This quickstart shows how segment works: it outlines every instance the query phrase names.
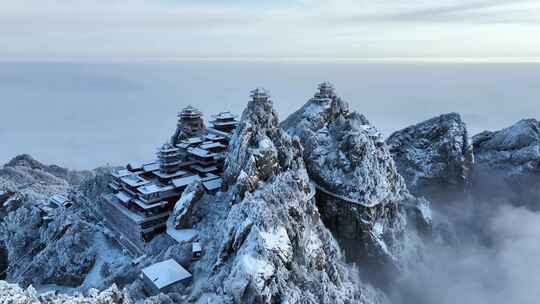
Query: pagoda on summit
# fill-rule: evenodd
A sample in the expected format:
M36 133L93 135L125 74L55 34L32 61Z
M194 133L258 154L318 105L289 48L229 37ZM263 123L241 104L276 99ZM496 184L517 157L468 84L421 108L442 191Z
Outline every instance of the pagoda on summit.
M257 88L253 90L252 89L250 96L251 97L253 101L261 101L265 102L269 100L270 98L269 93L266 89L262 88Z
M199 135L205 128L205 126L202 113L197 109L191 105L187 105L177 116L178 116L177 128L175 133L172 138L171 143L175 145L182 140L194 136Z
M324 82L318 85L318 89L319 91L314 95L314 99L320 100L321 99L334 99L336 96L334 89L334 86L329 82Z

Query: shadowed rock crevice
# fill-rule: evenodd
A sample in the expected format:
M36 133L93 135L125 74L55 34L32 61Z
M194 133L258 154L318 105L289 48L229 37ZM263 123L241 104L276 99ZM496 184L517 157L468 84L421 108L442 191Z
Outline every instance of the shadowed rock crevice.
M407 228L407 209L419 210L420 204L429 210L429 204L412 196L408 191L404 181L397 171L395 164L381 135L375 127L362 115L350 110L348 104L336 95L331 84L323 82L314 96L300 109L288 117L281 125L290 134L299 138L303 148L303 156L309 176L317 185L317 204L323 221L335 236L349 261L355 262L360 270L367 273L375 282L384 284L386 279L402 267L403 254L407 246L417 246L404 241ZM429 225L431 219L425 217L423 221ZM423 216L428 213L417 212Z
M9 264L9 261L8 252L3 242L0 242L0 280L5 280L7 276L7 272Z

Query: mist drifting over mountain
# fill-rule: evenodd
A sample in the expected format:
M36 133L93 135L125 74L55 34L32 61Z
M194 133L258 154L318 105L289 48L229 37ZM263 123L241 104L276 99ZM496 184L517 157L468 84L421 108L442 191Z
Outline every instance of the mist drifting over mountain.
M0 296L36 299L44 303L58 303L79 292L87 296L90 303L115 299L125 304L129 301L195 303L267 303L271 302L310 303L537 303L538 293L539 216L540 128L537 120L523 118L538 117L537 88L530 83L540 76L532 64L446 64L422 63L319 64L213 63L137 64L40 63L1 64L0 86L7 95L0 132L7 146L0 152L6 163L0 170L0 269L6 282L0 282ZM157 146L163 150L177 124L176 112L191 104L206 114L226 110L241 114L236 131L231 134L217 173L224 184L210 192L197 180L175 198L169 218L198 232L196 238L177 242L165 232L143 241L143 255L129 256L119 236L105 223L112 220L103 207L110 197L124 192L109 185L120 181L118 166L131 162L127 174L158 182L151 171L136 168L132 160L153 160ZM141 270L172 258L194 275L190 282L156 294L148 292ZM42 206L57 194L70 198L75 206L52 211ZM202 259L191 259L192 242L203 243ZM323 82L313 94L315 79L330 79L339 84L337 90ZM261 88L246 94L249 88L261 85L274 89L269 93ZM507 107L519 100L520 107ZM180 183L176 179L163 187Z

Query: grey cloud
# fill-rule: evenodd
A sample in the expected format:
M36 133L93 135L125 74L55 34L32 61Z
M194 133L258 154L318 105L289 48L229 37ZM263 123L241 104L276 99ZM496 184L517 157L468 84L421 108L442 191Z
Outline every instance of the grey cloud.
M458 2L451 5L444 5L434 6L427 8L416 8L406 9L396 12L385 12L369 14L363 14L359 13L347 16L334 16L327 19L332 23L337 23L353 25L357 24L383 22L392 23L432 23L430 24L443 23L476 24L489 24L493 23L506 24L533 24L540 23L540 19L536 18L533 13L529 10L517 7L521 3L536 3L530 0L517 0L513 1L503 0L492 0L490 1L462 2ZM502 10L507 5L513 6Z

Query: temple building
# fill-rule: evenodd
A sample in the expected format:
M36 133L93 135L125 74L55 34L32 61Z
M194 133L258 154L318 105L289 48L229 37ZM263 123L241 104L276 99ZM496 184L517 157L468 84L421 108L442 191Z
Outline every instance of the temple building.
M231 132L237 127L238 123L237 119L236 121L237 116L229 112L221 112L214 116L213 115L214 120L210 121L212 128L219 131L226 132Z
M166 143L158 149L157 156L160 170L166 174L172 174L178 171L181 163L182 163L182 158L180 153L179 148L175 147L168 143Z
M329 82L324 82L318 85L319 92L316 93L314 97L316 99L332 99L336 97L336 96L333 85Z
M205 126L202 113L197 109L189 105L182 110L178 115L177 130L173 136L171 141L173 145L177 144L179 141L184 139L199 135L205 130Z
M270 97L267 90L266 90L262 88L259 88L252 90L250 96L253 100L254 101L267 101Z
M156 295L160 293L165 293L174 291L175 286L179 284L185 283L192 279L192 274L174 260L172 258L164 261L153 264L143 269L142 270L142 277L144 285L143 285L148 294L152 295Z
M193 107L189 106L180 111L177 129L170 143L166 143L159 147L156 154L156 160L130 163L125 168L112 173L112 181L108 186L113 190L112 194L106 196L102 205L102 211L106 219L105 224L118 236L120 242L135 255L140 254L145 243L156 235L165 231L167 220L175 204L187 186L196 181L200 181L209 194L218 191L222 185L221 175L225 156L231 136L238 124L236 116L228 112L219 113L211 123L214 128L206 128L202 118L202 113Z

